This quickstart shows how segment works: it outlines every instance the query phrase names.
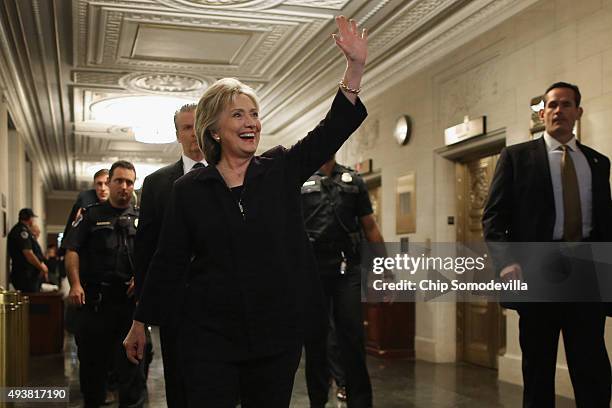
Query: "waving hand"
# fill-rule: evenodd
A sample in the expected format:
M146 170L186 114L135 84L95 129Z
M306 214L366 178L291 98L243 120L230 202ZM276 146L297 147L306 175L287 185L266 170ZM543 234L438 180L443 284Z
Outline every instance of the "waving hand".
M344 16L336 16L336 23L338 30L338 34L332 34L333 39L344 55L347 62L346 70L343 79L340 84L340 87L345 96L354 104L356 103L357 95L361 90L360 86L367 56L367 29L360 30L354 20L349 20Z
M336 16L336 22L338 29L338 34L334 34L332 35L337 45L342 51L346 58L348 63L352 63L361 65L365 65L367 54L367 29L358 30L357 23L353 20L349 20L344 16Z

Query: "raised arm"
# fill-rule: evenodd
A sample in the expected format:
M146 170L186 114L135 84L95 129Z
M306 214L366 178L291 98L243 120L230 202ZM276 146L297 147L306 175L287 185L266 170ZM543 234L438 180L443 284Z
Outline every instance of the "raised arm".
M344 95L350 100L353 105L356 103L358 93L360 89L362 77L367 56L367 29L358 30L357 23L353 20L349 20L343 16L337 16L336 21L338 29L338 34L332 34L337 46L340 48L346 59L346 69L340 86Z
M359 92L367 54L367 34L365 29L360 31L355 21L346 19L343 15L336 18L338 31L333 37L346 59L347 64L344 76L340 84L340 89L333 101L331 107L326 116L307 136L291 147L287 153L287 164L293 175L296 186L301 185L304 181L337 151L348 138L360 125L367 115L366 109L357 96Z

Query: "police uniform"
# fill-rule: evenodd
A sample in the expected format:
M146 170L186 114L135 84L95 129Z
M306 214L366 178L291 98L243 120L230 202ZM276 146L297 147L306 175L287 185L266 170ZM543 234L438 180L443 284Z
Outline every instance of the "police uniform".
M7 238L8 249L9 255L12 261L11 272L11 282L16 289L25 292L38 292L42 281L40 275L40 271L28 262L22 251L25 250L33 250L38 246L34 237L27 226L20 221L10 231Z
M66 249L75 250L79 255L79 275L85 294L85 304L78 310L76 339L80 364L80 383L86 406L96 407L101 405L105 400L107 374L112 366L116 370L119 384L119 394L121 406L140 406L139 401L144 397L144 376L142 372L142 365L133 365L126 358L122 343L130 328L135 304L134 299L127 296L128 284L133 275L133 243L138 222L138 211L132 207L121 209L112 207L109 202L88 206L81 220L75 223L65 243Z
M329 178L319 170L302 185L302 202L305 227L314 250L326 302L335 324L335 331L340 353L340 363L345 372L348 401L348 407L372 407L372 392L365 359L364 335L361 308L361 283L360 250L361 237L360 218L372 213L372 208L364 181L356 171L336 163ZM323 407L327 401L330 372L327 357L327 336L320 336L306 341L306 376L311 407Z

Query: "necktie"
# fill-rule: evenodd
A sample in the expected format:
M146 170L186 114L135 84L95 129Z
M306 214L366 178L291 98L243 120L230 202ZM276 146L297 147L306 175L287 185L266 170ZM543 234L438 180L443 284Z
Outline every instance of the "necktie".
M198 162L194 164L190 170L190 171L193 170L200 168L205 167L203 163L199 162Z
M565 241L580 241L582 238L582 217L578 181L573 161L570 154L570 149L567 145L562 145L563 155L561 161L561 175L563 195L564 213L564 232L563 236Z

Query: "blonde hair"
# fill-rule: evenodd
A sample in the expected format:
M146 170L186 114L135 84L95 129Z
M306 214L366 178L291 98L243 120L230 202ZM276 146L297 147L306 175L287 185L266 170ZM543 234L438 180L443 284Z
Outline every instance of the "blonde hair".
M258 110L259 108L259 103L256 95L253 89L234 78L224 78L217 81L208 88L197 103L195 124L196 136L199 147L203 151L206 161L210 164L216 165L220 161L221 155L221 146L219 142L213 138L212 134L217 128L218 120L220 115L234 100L237 95L243 94L249 97L253 102Z

